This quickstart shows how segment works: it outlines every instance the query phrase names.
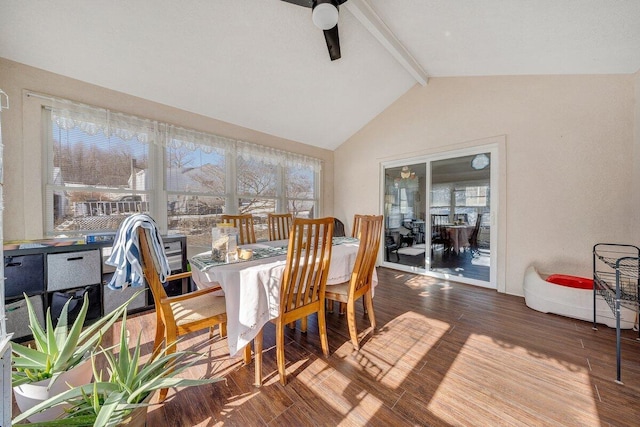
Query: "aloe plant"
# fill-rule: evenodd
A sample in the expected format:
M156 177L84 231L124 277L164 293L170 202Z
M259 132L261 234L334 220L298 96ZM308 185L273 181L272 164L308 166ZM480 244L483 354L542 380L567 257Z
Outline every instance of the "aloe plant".
M165 388L184 386L192 386L212 383L223 380L223 378L203 379L187 379L174 377L198 361L199 357L185 364L185 359L198 353L184 351L166 354L166 349L152 354L146 362L140 365L141 349L141 332L138 336L136 344L130 351L128 333L126 329L126 312L122 317L122 329L119 345L91 353L95 381L91 384L72 388L37 405L14 419L13 423L19 423L34 414L60 404L71 403L72 407L68 409L63 418L36 424L43 426L74 426L87 425L96 427L117 426L125 420L134 409L149 406L145 401L153 391ZM102 381L102 371L96 372L95 359L97 354L103 354L107 360L108 381ZM117 355L113 353L113 348L119 348Z
M67 310L70 300L65 303L55 329L51 316L50 309L47 310L44 329L40 324L33 307L25 294L25 299L27 304L30 326L34 338L35 348L12 342L12 385L17 386L22 384L36 382L46 379L51 378L50 386L61 373L74 367L87 358L90 353L99 345L102 335L125 313L128 305L142 290L112 312L101 318L90 326L83 330L83 326L89 306L88 296L85 294L82 307L72 326L68 329Z

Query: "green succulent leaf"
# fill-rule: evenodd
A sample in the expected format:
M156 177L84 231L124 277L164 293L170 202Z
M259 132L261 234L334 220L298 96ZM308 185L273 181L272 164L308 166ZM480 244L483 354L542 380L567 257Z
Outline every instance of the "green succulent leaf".
M82 327L85 320L89 305L88 294L85 293L82 307L71 328L67 334L67 307L71 299L66 302L55 332L56 338L56 345L60 350L59 356L54 365L53 369L59 371L65 370L69 368L69 362L76 349L82 331Z
M50 316L47 312L47 331L42 348L59 348L60 352L51 355L15 343L14 386L17 381L28 382L42 374L47 367L53 371L52 383L60 372L56 370L68 367L76 360L80 361L86 352L90 350L94 379L93 383L69 389L17 416L12 422L20 423L32 415L51 407L64 403L71 404L71 408L67 410L62 419L34 425L68 426L92 425L98 427L116 426L126 418L134 409L147 406L146 400L154 390L173 387L195 386L214 383L225 379L221 378L207 379L188 379L175 377L195 363L205 355L183 351L175 352L176 342L169 344L173 353L167 353L167 348L153 353L146 362L141 364L141 333L137 338L134 347L129 350L129 334L126 328L126 305L130 301L89 328L81 330L82 322L76 321L66 335L61 333L54 336L65 340L52 340ZM100 346L102 335L120 318L122 319L120 343L106 349ZM103 355L106 361L106 370L108 374L108 381L103 381L103 371L98 371L95 366L97 354ZM71 351L70 342L76 345L75 351ZM88 301L85 297L83 309ZM77 318L84 317L84 312Z
M83 326L89 306L88 296L85 295L80 312L69 330L67 323L67 316L69 301L65 303L56 327L54 329L50 309L47 310L45 321L46 331L42 328L33 307L26 294L24 295L29 315L30 327L34 335L35 349L12 342L12 351L15 356L12 361L13 370L12 377L12 385L19 385L47 378L52 378L51 385L62 372L66 371L77 365L98 347L102 337L126 312L128 304L142 292L142 289L112 312L99 319L90 326L83 330Z

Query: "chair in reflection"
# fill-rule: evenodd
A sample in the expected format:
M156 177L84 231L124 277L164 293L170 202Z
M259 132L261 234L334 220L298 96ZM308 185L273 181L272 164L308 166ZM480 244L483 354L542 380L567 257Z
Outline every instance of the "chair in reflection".
M327 287L325 298L331 301L338 301L347 305L347 317L350 337L355 350L359 350L355 313L355 301L362 296L371 325L372 331L375 327L375 318L372 299L372 279L380 244L383 216L363 216L360 221L360 244L350 281L340 284Z
M279 240L283 240L288 239L293 219L293 215L290 213L283 214L279 214L270 213L268 216L268 225L269 239L270 241Z
M443 253L448 252L451 247L451 240L448 232L445 226L449 225L449 215L445 214L431 214L431 253L433 257L435 246L442 245L443 249Z
M163 342L167 353L174 353L176 349L176 341L179 336L204 329L209 329L209 339L213 338L213 333L215 325L219 326L221 336L226 336L226 304L224 296L215 296L211 293L220 289L216 287L204 289L178 296L168 297L162 284L173 280L191 277L191 272L181 273L168 276L163 283L155 266L157 257L167 255L163 253L159 254L155 252L154 245L150 244L146 231L141 226L137 231L140 253L140 263L154 300L156 313L156 333L153 346L154 353L160 352ZM244 350L244 360L246 364L250 363L251 357L250 344ZM161 389L159 393L159 401L164 401L169 389Z
M222 215L221 218L224 222L231 222L235 228L237 228L239 233L238 236L238 244L242 245L256 243L256 239L255 235L254 226L253 216L250 214L244 214L242 215Z
M480 227L482 220L482 215L484 214L478 213L475 225L469 240L470 249L472 256L479 254L478 235L479 235Z
M298 218L294 219L290 236L286 263L280 286L280 293L279 316L272 321L276 326L276 350L278 370L281 384L286 385L285 352L285 344L284 329L286 325L301 319L301 323L306 326L306 317L316 312L322 351L325 356L329 355L328 341L325 316L325 293L331 257L334 220L330 217L317 219L306 219ZM255 340L256 346L256 358L261 351L262 340L261 336Z
M397 259L396 262L400 262L400 257L398 253L399 246L398 243L392 234L387 234L385 237L385 256L386 254L385 261L391 261L391 253L395 253Z
M334 218L334 226L333 237L344 237L346 236L345 231L345 227L343 222L337 218Z

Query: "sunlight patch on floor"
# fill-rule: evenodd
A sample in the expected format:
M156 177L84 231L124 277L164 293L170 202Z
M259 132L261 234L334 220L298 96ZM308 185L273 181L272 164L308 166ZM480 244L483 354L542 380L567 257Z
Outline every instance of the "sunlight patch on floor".
M522 408L534 406L548 409L543 413L534 414L542 423L556 424L569 419L576 425L588 425L598 417L594 389L589 377L588 368L553 358L529 349L498 341L490 337L471 334L460 349L454 361L450 366L429 403L428 409L447 423L456 424L461 420L456 418L457 411L451 409L451 402L465 401L465 397L474 402L486 402L486 405L471 407L459 407L467 417L472 410L480 420L490 420L496 417L514 415L514 424L518 424L518 414ZM553 385L554 393L548 393L549 385ZM576 405L566 405L566 402L576 402ZM532 405L531 400L537 401Z
M359 352L351 354L350 358L372 377L386 387L394 389L398 388L412 372L418 372L426 362L429 353L450 329L449 323L436 320L415 312L408 312L379 328L375 336L362 347ZM336 355L352 353L351 343L346 343Z

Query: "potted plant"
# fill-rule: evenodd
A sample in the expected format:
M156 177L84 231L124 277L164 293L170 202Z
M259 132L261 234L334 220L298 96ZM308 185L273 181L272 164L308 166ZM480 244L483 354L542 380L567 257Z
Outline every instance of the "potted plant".
M41 411L67 404L71 405L59 419L37 424L43 426L117 426L121 425L134 426L144 426L146 421L146 411L154 391L164 388L199 385L213 383L223 378L205 379L173 378L197 361L198 357L185 364L185 360L196 353L184 351L166 354L166 349L152 354L146 362L140 364L141 352L141 333L133 349L129 351L129 340L126 328L126 313L123 313L120 343L109 349L102 349L92 354L92 362L95 381L90 384L75 387L52 397L15 418L13 422L18 423ZM96 372L95 359L98 354L104 354L107 364L107 369L110 375L108 380L102 381L102 371ZM120 349L116 355L113 351L114 347Z
M99 344L102 336L124 313L128 304L137 294L112 312L101 318L86 329L82 329L89 306L88 296L85 294L82 307L72 326L68 329L67 314L69 300L64 306L56 326L54 329L50 311L47 310L44 329L39 321L29 299L25 297L35 348L12 342L12 385L18 407L24 412L34 405L73 386L88 384L93 373L89 362L90 354ZM62 407L28 419L32 422L55 418L63 411Z

